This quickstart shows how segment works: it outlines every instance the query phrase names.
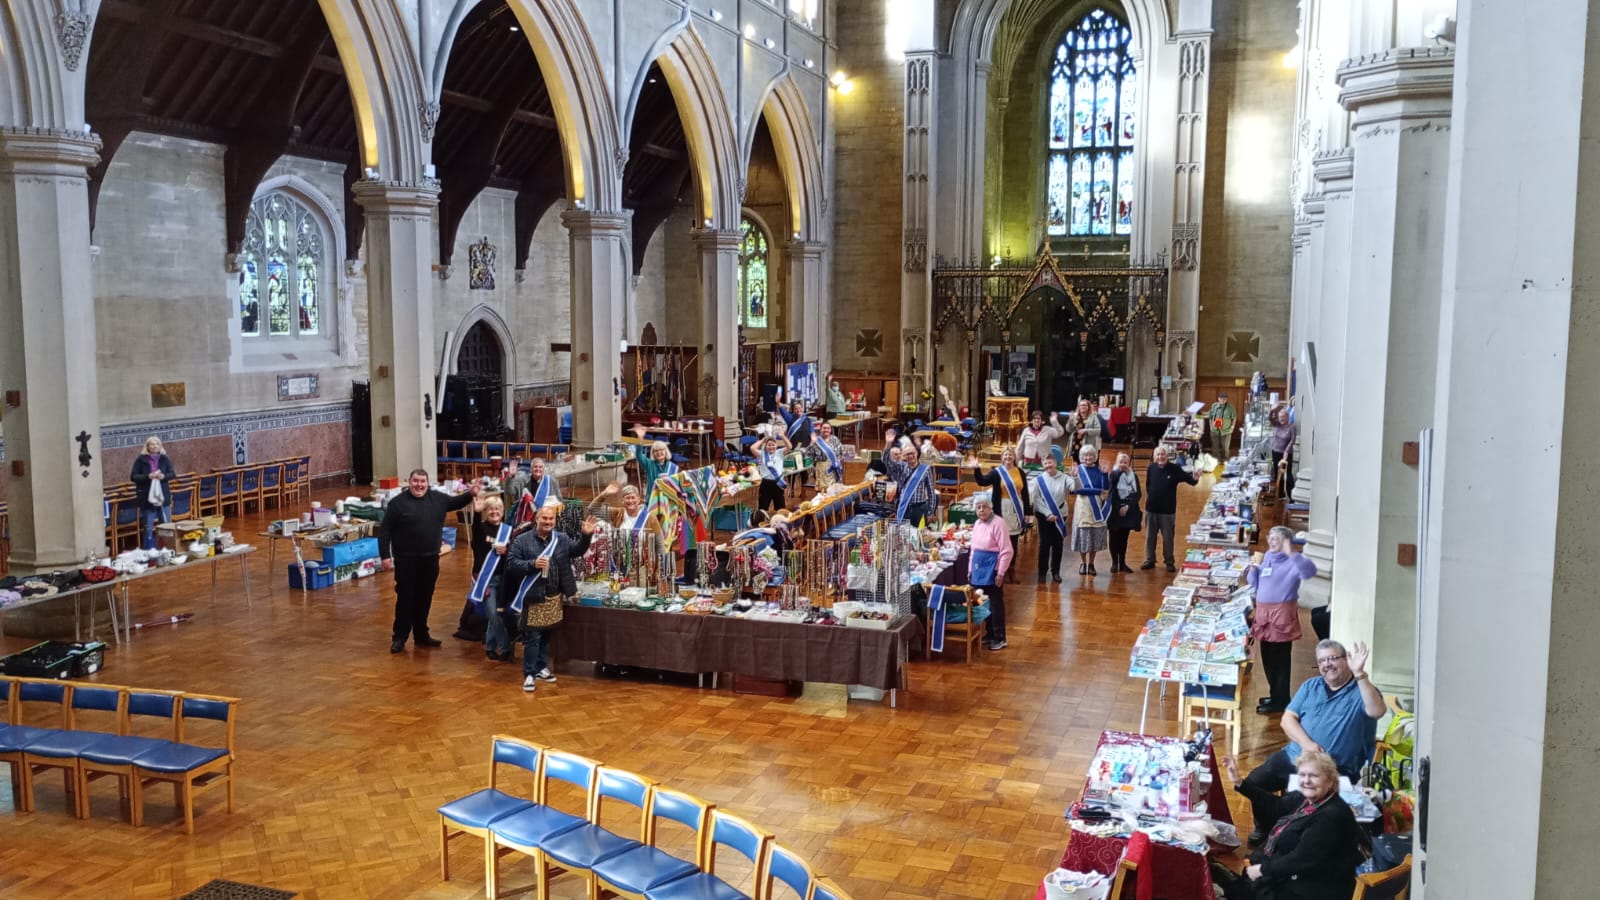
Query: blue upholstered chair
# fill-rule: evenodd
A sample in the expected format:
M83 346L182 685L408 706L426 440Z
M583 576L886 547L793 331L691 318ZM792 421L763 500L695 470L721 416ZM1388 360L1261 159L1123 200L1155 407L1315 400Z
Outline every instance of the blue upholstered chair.
M135 759L148 752L165 748L178 740L178 707L180 693L148 690L129 690L123 716L115 735L108 735L86 747L79 754L79 793L88 807L88 783L98 777L109 775L119 779L119 796L128 804L130 825L143 825L142 806L131 801ZM153 737L134 733L134 718L159 720L161 724L153 730L161 736Z
M217 473L198 475L197 511L200 516L221 515L221 503L220 490L221 474Z
M242 473L237 469L226 469L216 473L219 477L218 502L219 513L226 516L231 508L235 515L243 515L243 497L241 493L241 485Z
M539 779L535 803L492 821L489 826L487 839L490 843L487 859L486 886L490 900L498 898L498 859L502 848L530 856L535 860L537 876L536 900L549 900L548 882L549 864L544 856L544 843L558 836L588 823L596 800L596 786L600 764L583 757L557 750L546 750ZM564 783L583 791L584 799L580 816L551 805L551 781Z
M261 508L265 508L266 503L269 499L275 508L283 504L283 488L285 473L285 464L282 460L264 464L260 467L261 477L260 485L261 503Z
M767 847L772 839L772 835L743 819L715 809L711 816L708 838L702 854L702 871L645 891L645 900L747 900L752 896L761 896L761 888L766 880ZM718 847L727 847L747 858L755 868L752 895L740 891L715 874L716 854Z
M73 799L73 811L78 818L87 818L88 804L83 790L78 756L84 749L113 735L105 731L89 730L94 723L80 719L80 713L97 712L109 714L112 720L107 723L113 730L121 725L126 694L119 689L86 685L65 685L67 693L66 708L66 730L47 730L24 746L24 767L30 780L45 769L59 769L63 772L64 793ZM59 685L40 685L45 688Z
M249 510L249 504L255 503L257 511L263 509L263 468L259 465L248 465L240 468L239 494L241 515Z
M592 869L597 888L630 900L641 900L647 891L699 872L712 806L688 794L656 786L652 795L646 825L644 845L596 863ZM659 827L663 820L687 827L693 833L694 859L688 860L669 854L658 846L661 835Z
M765 900L772 900L777 896L774 892L776 885L780 883L790 888L798 900L809 900L815 879L813 874L807 863L791 851L773 841L768 847L767 877L760 894Z
M58 681L10 680L8 726L0 730L0 759L11 764L15 805L23 811L32 811L34 807L32 769L26 757L28 747L65 729L67 722L67 684ZM24 724L30 704L51 708L47 717L34 716L35 721L43 724Z
M550 869L557 867L583 875L590 884L590 897L598 896L593 866L631 850L642 848L649 831L649 805L654 783L636 774L619 769L601 767L598 777L588 823L549 838L542 843L539 859L541 882L547 882ZM636 826L627 833L617 833L604 827L604 808L608 799L619 802L637 809Z
M223 784L227 789L227 812L232 813L235 807L235 792L232 766L235 756L235 716L237 699L184 693L179 702L177 741L155 746L136 756L130 794L136 817L142 822L143 785L148 782L169 782L173 784L175 799L183 810L186 834L193 834L194 795ZM223 732L221 746L190 743L187 734L190 721L216 722Z
M179 476L173 480L168 489L171 503L169 513L171 519L175 520L192 518L197 515L198 495L198 482L193 476Z
M534 806L532 800L505 793L499 789L499 767L503 764L522 769L537 777L546 747L507 736L496 735L493 739L490 770L489 787L465 796L439 807L441 848L441 874L443 880L449 881L448 841L461 834L471 834L489 842L489 827L496 820ZM492 843L486 852L492 860Z

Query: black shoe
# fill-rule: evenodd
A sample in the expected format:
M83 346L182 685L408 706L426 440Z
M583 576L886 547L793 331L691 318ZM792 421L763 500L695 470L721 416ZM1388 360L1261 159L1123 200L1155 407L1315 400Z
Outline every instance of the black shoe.
M1165 568L1166 572L1171 573L1175 573L1178 571L1177 567L1173 564L1167 564Z
M1287 707L1269 703L1258 704L1255 711L1259 715L1274 715L1283 713Z
M1086 564L1080 564L1079 574L1084 575L1088 574L1088 568Z
M1037 579L1038 583L1043 584L1047 582L1048 577L1048 573L1041 571L1038 575Z
M1063 579L1059 573L1052 574L1053 582L1058 584L1062 583Z
M1258 706L1266 706L1271 705L1271 696L1258 698Z
M420 647L438 647L442 646L442 641L428 636L421 636L414 639L414 643Z
M1154 561L1148 560L1141 565L1140 570L1151 570L1155 568L1156 564Z
M396 640L391 642L390 653L395 654L401 653L404 649L404 640Z
M1096 576L1098 573L1094 565L1090 564L1087 568L1087 573L1091 576Z
M494 657L497 662L515 662L515 652L511 648L498 654Z

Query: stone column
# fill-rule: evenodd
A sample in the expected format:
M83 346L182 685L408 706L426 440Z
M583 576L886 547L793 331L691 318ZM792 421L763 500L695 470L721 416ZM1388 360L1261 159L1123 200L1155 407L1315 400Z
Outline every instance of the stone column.
M12 545L11 564L18 572L54 569L78 561L106 545L100 451L95 315L88 216L87 171L98 162L99 138L89 133L0 128L0 391L0 414L5 426L5 480Z
M631 212L606 213L571 208L562 214L562 222L569 230L571 245L571 383L573 411L573 441L576 446L592 448L614 440L622 434L620 403L621 377L620 345L626 293L630 277L627 242L630 238Z
M1431 421L1438 321L1454 51L1451 47L1399 48L1346 61L1338 69L1341 102L1353 113L1354 166L1351 215L1361 226L1353 232L1344 369L1344 435L1340 445L1337 523L1340 545L1333 572L1332 632L1343 641L1371 641L1373 680L1385 692L1410 693L1414 688L1418 466L1405 461L1404 450Z
M708 393L696 385L691 387L699 399L702 415L723 416L728 424L739 421L738 388L739 253L741 234L738 230L699 229L694 232L693 239L699 250L701 301L701 335L698 372L702 383L708 375L715 381ZM795 319L798 300L792 290L786 295L791 322ZM791 338L799 338L799 333L791 328Z
M436 364L440 351L434 333L434 283L431 264L437 244L431 225L439 194L437 183L413 184L362 179L353 186L355 197L366 213L365 251L367 258L369 311L368 334L374 478L404 478L414 469L437 472L437 430L433 425L440 406Z
M1549 0L1530 18L1526 8L1493 0L1460 0L1447 198L1429 488L1419 593L1418 758L1431 760L1426 839L1417 844L1413 898L1592 898L1600 881L1600 855L1594 851L1596 722L1600 722L1600 668L1594 662L1594 635L1600 632L1600 532L1595 525L1594 447L1600 446L1600 320L1594 315L1600 278L1600 151L1592 137L1600 112L1600 19L1586 0ZM1507 478L1509 471L1528 474L1519 484Z
M785 243L783 247L786 272L789 309L788 331L792 339L801 341L801 360L816 358L819 368L819 378L825 378L832 367L831 326L831 312L826 297L826 274L823 266L825 245L819 242L796 239ZM823 383L818 389L826 389Z
M1301 603L1311 608L1326 605L1332 596L1331 581L1335 557L1335 529L1339 490L1339 448L1341 443L1345 331L1349 298L1349 259L1353 225L1350 189L1354 155L1348 150L1320 153L1312 160L1313 176L1323 198L1322 225L1318 237L1318 277L1310 286L1316 308L1314 325L1308 322L1307 337L1315 357L1315 379L1309 371L1300 376L1312 384L1314 415L1309 458L1303 463L1317 474L1309 487L1310 511L1305 555L1317 564L1318 576L1302 587Z
M932 304L931 289L932 270L929 249L933 240L933 204L936 188L937 145L934 139L937 107L936 53L907 54L905 66L903 157L903 239L900 320L902 343L900 369L903 398L915 398L924 389L936 390L931 383L933 363L930 341L935 339L930 333ZM981 187L983 178L980 164L978 178ZM983 146L981 133L976 146ZM983 215L980 202L977 215ZM980 95L980 105L987 100Z
M1173 206L1173 219L1167 328L1169 335L1193 334L1198 328L1202 218L1205 175L1210 32L1180 35ZM1195 399L1194 377L1198 372L1197 342L1183 343L1169 339L1165 371L1173 377L1171 388L1164 391L1162 408L1171 411L1180 410Z
M1295 404L1296 437L1291 449L1294 458L1296 479L1293 499L1297 502L1308 502L1315 469L1309 458L1312 445L1310 438L1316 419L1316 410L1309 371L1301 367L1301 351L1309 334L1314 333L1319 309L1312 286L1319 286L1321 277L1323 221L1326 205L1321 193L1303 198L1301 219L1296 223L1292 237L1294 256L1291 295L1291 316L1289 350L1289 363L1295 366L1297 395L1291 398Z

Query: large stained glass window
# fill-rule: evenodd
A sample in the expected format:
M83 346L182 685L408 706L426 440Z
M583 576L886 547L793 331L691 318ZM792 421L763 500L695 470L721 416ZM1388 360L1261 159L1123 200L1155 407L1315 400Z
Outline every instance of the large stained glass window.
M255 199L247 220L246 238L241 256L240 303L241 334L247 337L311 337L323 334L324 246L323 228L310 208L284 192L272 192Z
M745 217L742 221L742 236L739 255L740 283L739 297L740 301L739 321L744 327L767 328L770 309L770 295L768 287L768 271L769 259L768 240L763 230L752 219Z
M1134 157L1137 112L1136 71L1129 51L1131 30L1116 14L1097 7L1086 14L1066 32L1051 61L1046 175L1048 235L1131 235L1135 184Z

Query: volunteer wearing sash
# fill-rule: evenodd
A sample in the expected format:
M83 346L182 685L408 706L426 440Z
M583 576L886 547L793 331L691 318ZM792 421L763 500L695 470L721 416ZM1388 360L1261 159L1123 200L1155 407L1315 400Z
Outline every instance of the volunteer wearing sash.
M647 530L656 521L651 518L638 488L630 484L620 487L623 507L617 526L624 530L638 532ZM608 487L607 493L613 489Z
M173 465L165 454L161 440L153 435L145 441L144 452L133 463L130 478L134 484L138 507L143 549L154 549L156 545L154 527L156 523L170 521L171 496L169 485L175 474Z
M1060 566L1068 526L1066 514L1069 509L1069 497L1073 484L1066 474L1059 471L1054 456L1047 454L1043 460L1044 472L1033 479L1031 493L1040 541L1039 552L1039 583L1045 583L1047 575L1056 583L1061 583Z
M1022 463L1030 465L1037 465L1042 463L1044 459L1052 457L1051 450L1055 441L1065 433L1056 414L1051 413L1051 425L1045 425L1043 412L1036 410L1031 415L1030 424L1022 432L1018 439L1015 450L1017 456Z
M994 509L998 511L1005 521L1014 557L1018 550L1018 541L1028 520L1031 507L1028 482L1016 464L1016 452L1008 446L1002 451L1001 464L986 474L980 469L974 469L973 477L978 484L991 487L991 502ZM1010 583L1017 582L1013 569L1008 574Z
M662 474L670 475L678 473L678 466L672 461L670 449L666 443L658 440L650 444L648 448L642 445L635 446L635 454L641 476L641 493L647 499L654 488L655 480ZM636 424L633 429L635 436L642 440L646 437L647 431L644 425Z
M978 519L971 527L969 582L974 588L982 588L989 599L991 613L985 624L986 633L985 646L992 651L1004 649L1006 645L1003 585L1004 577L1013 559L1010 540L1004 520L994 515L992 499L981 493L974 496Z
M548 503L537 511L534 528L514 538L503 561L505 571L501 579L502 600L509 596L509 607L528 619L537 617L533 607L551 603L563 603L563 598L577 592L572 562L587 551L597 523L591 516L582 524L582 536L576 542L554 529L562 505L556 501ZM549 665L549 626L530 627L523 628L524 660L523 692L531 693L536 690L536 680L553 683L557 680Z
M895 485L896 518L914 525L925 522L930 523L936 519L938 508L936 491L930 467L920 464L920 453L914 446L908 445L901 448L899 459L889 458L886 463L886 468Z
M765 511L770 507L780 509L784 507L787 482L784 476L784 456L792 446L786 436L781 438L784 450L778 450L779 439L769 436L762 441L755 449L755 463L762 477L758 492L758 510Z
M842 444L834 434L830 423L824 421L819 424L810 446L806 450L807 459L813 463L818 490L825 490L841 478L843 473L841 457L842 451Z
M1078 495L1075 505L1072 538L1072 550L1080 555L1080 574L1097 575L1094 560L1098 551L1106 549L1108 541L1107 524L1111 510L1110 494L1111 478L1098 467L1098 450L1092 446L1083 446L1079 452L1079 464L1073 474L1074 493Z
M504 520L504 505L500 496L481 497L473 507L483 515L472 525L473 585L466 600L475 617L482 616L486 658L492 661L509 662L514 660L510 633L499 604L499 588L502 572L500 567L512 536L512 530Z
M1131 532L1141 530L1142 516L1140 501L1142 495L1137 476L1132 468L1130 456L1126 453L1119 453L1110 476L1112 481L1111 512L1108 522L1109 530L1109 541L1113 573L1130 573L1134 571L1126 563L1127 546Z

